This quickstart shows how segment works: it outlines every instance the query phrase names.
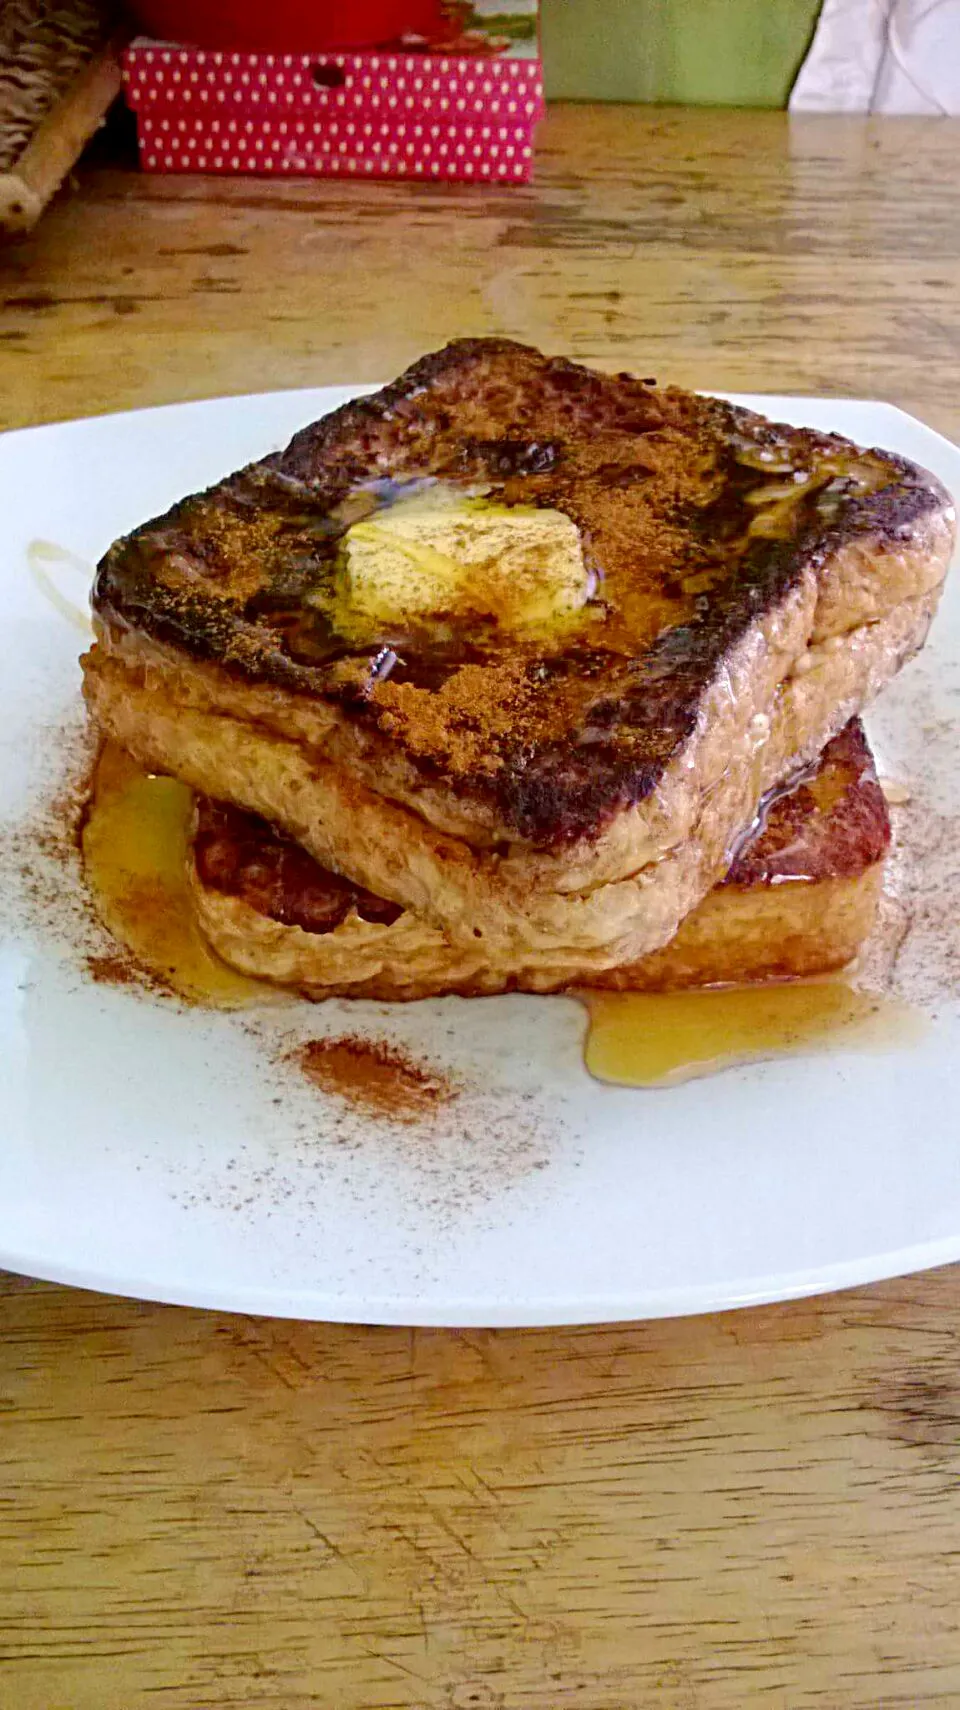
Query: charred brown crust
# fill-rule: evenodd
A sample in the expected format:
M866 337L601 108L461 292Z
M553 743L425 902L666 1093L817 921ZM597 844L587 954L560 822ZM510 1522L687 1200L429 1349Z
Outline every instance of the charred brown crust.
M889 812L861 720L855 718L826 746L818 760L803 776L773 793L763 802L757 821L722 883L742 887L797 881L815 882L826 879L857 878L886 855L891 835Z
M936 480L898 456L859 450L840 438L779 426L729 404L619 375L604 375L506 340L463 340L421 360L391 385L300 431L283 451L186 500L111 547L97 570L93 606L108 627L131 628L246 679L334 703L378 740L400 749L423 778L492 804L502 825L540 848L599 833L615 813L648 797L695 726L704 697L732 649L759 616L787 598L805 573L857 539L893 550L912 539L949 501ZM573 517L599 582L590 646L523 647L490 637L445 651L424 635L384 633L380 646L359 651L322 625L307 597L327 575L345 525L331 515L359 486L423 477L488 482L501 502L548 505ZM778 537L745 538L746 489L784 481L784 471L804 477L805 489ZM619 599L627 575L642 575L659 618L650 634L631 633ZM466 664L482 666L484 690L474 711L447 714L437 696ZM484 697L499 715L484 724Z
M222 894L240 897L259 912L283 924L319 934L333 931L353 913L366 921L389 927L402 913L401 908L321 866L304 849L259 817L205 797L198 797L192 848L197 874L203 885Z

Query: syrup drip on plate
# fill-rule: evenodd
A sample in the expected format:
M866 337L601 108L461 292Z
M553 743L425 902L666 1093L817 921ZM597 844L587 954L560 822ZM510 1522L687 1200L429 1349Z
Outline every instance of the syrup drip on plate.
M193 811L193 795L188 786L174 779L146 773L120 748L108 742L102 750L94 773L90 806L80 839L85 870L98 912L110 932L154 978L188 1001L225 1010L287 1000L288 994L229 969L210 949L197 926L187 879L188 844Z
M26 554L29 571L42 594L62 617L89 640L92 633L92 626L85 595L93 580L94 570L88 562L69 550L53 542L38 538L29 543ZM59 587L58 578L64 571L69 572L71 578L82 578L82 583L71 580L71 588L84 586L84 607L80 607Z
M663 993L580 993L590 1021L585 1050L585 1066L597 1080L640 1088L665 1087L753 1061L836 1050L884 1050L916 1041L924 1021L908 1005L855 987L841 977L817 980ZM90 810L81 836L84 865L98 911L109 930L150 974L188 1001L222 1009L289 1001L293 994L233 971L211 951L196 922L187 879L188 842L193 810L192 790L175 779L146 773L121 749L108 742L101 753L94 776Z
M595 1079L619 1085L647 1088L666 1087L743 1064L787 1056L850 1050L881 1051L915 1042L924 1032L924 1021L908 1004L856 987L840 976L813 980L659 993L580 992L589 1017L584 1064Z

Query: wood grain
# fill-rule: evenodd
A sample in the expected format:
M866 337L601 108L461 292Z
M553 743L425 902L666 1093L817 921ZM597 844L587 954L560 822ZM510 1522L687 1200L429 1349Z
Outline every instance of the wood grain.
M500 191L327 182L145 177L101 170L52 209L36 233L0 257L4 307L0 413L8 425L225 392L389 377L424 348L466 331L508 333L609 366L628 365L702 387L867 394L918 408L938 426L960 423L956 393L960 338L960 121L843 119L571 107L558 109L543 128L535 185Z
M814 1303L648 1326L562 1332L441 1333L303 1325L141 1305L11 1281L3 1302L8 1490L17 1494L2 1526L0 1699L23 1710L121 1710L146 1701L183 1710L324 1707L460 1710L574 1705L592 1710L737 1710L757 1702L786 1707L952 1706L960 1702L960 1639L956 1617L960 1448L955 1270Z
M299 1325L135 1304L11 1279L2 1288L3 1505L0 1509L0 1703L22 1710L259 1710L559 1710L744 1710L877 1710L960 1705L957 1563L960 1558L960 1272L951 1270L810 1303L655 1325L565 1332L441 1333ZM100 169L1 261L0 406L5 426L214 393L387 376L422 349L463 331L509 332L589 359L704 386L880 395L960 431L960 193L955 167L960 127L943 121L788 121L779 115L557 110L545 128L537 182L528 192L481 193L333 184L151 180Z

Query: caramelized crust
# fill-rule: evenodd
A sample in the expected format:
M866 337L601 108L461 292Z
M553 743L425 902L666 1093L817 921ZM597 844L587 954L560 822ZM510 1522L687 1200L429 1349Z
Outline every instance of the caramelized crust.
M741 845L720 886L744 888L777 885L790 881L814 882L836 878L856 878L885 857L891 837L889 815L863 725L856 717L826 746L817 762L798 778L770 792L761 805L759 817Z
M846 576L822 578L807 637L817 643L874 620L902 598L927 594L942 580L953 526L947 496L933 478L901 459L829 436L777 426L718 400L593 371L504 340L465 340L419 362L394 384L300 432L286 449L194 497L114 545L99 567L93 598L103 641L117 653L130 635L200 666L211 665L236 685L277 691L287 704L323 707L335 718L344 761L383 775L389 793L433 792L489 834L550 851L599 836L615 816L655 796L759 617L806 600L811 574L846 553ZM466 630L440 612L402 628L388 626L361 647L338 627L333 597L347 528L426 481L484 494L501 504L550 508L577 524L592 591L575 621L558 632L517 637L479 610Z
M98 725L147 769L171 773L204 794L233 802L279 827L320 861L375 894L400 904L420 931L429 922L432 950L445 941L457 944L464 968L483 969L494 990L513 979L547 990L630 963L669 942L685 917L726 873L741 829L753 823L761 795L809 761L922 641L930 615L925 602L905 601L887 617L833 646L807 652L761 716L754 712L748 655L742 674L730 668L715 719L705 719L697 749L677 765L653 805L658 815L625 814L615 823L616 838L551 855L480 848L438 831L418 814L415 796L407 805L393 804L362 778L309 745L271 734L270 722L225 714L213 701L170 695L169 673L146 664L139 675L98 647L85 660L85 694ZM727 712L737 719L732 737Z
M394 385L302 431L288 448L180 505L110 549L96 576L96 644L83 659L85 695L96 724L142 764L263 819L344 881L335 898L320 882L310 905L315 919L342 918L325 934L257 912L235 893L198 887L240 956L256 926L274 977L333 990L544 990L616 976L678 940L724 874L765 793L804 769L923 643L953 546L953 508L939 483L903 460L832 437L781 427L713 399L590 371L502 340L461 342L415 366ZM792 807L771 808L780 868L766 883L723 887L728 922L735 897L766 895L765 919L776 918L797 839ZM283 849L253 860L260 895L285 894ZM370 917L362 892L401 911L388 926ZM306 980L302 956L323 951Z
M254 910L279 922L318 934L333 931L352 913L365 920L389 927L403 911L399 906L375 895L317 863L305 850L259 817L202 796L197 801L192 856L200 884L224 894L241 897Z

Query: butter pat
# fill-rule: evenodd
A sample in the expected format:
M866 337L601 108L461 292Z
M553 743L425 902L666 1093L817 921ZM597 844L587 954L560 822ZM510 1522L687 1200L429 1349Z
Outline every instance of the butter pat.
M572 519L555 510L524 506L510 507L450 494L441 488L397 503L354 525L345 535L346 615L353 624L402 625L441 616L488 618L510 632L538 631L563 622L583 606L590 594L590 579L584 563L579 533Z

